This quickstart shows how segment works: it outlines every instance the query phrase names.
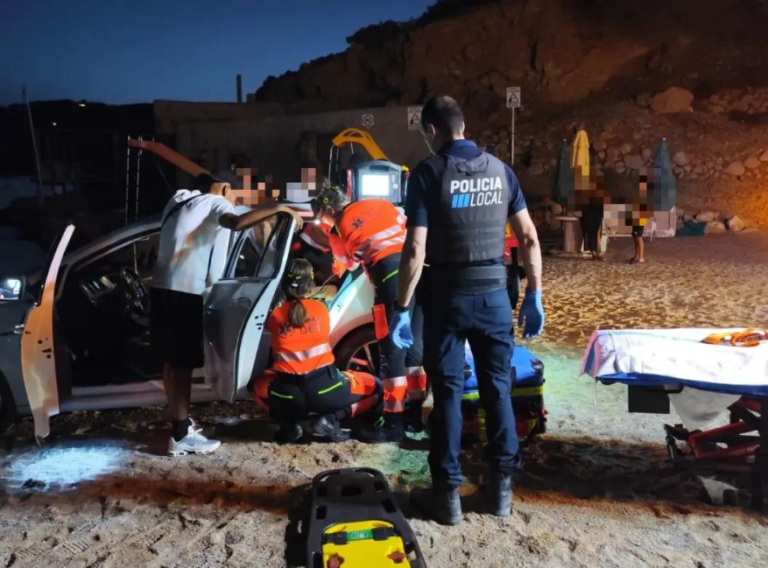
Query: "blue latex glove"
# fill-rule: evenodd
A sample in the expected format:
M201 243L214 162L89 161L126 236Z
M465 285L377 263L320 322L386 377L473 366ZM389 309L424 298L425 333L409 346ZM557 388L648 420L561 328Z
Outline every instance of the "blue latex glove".
M389 326L389 332L395 346L401 349L410 348L414 342L411 326L411 320L409 311L395 312Z
M542 296L541 291L527 291L519 311L518 318L518 327L523 328L523 338L535 338L543 332L545 317L542 302Z

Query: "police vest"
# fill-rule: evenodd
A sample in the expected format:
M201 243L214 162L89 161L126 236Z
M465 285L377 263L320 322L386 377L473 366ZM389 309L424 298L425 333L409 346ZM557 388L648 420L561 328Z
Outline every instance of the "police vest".
M335 359L329 342L330 336L330 317L328 309L322 301L306 299L302 301L307 312L308 320L301 328L294 328L289 321L289 313L295 301L288 301L275 308L268 318L267 329L271 335L271 344L274 360L273 369L279 372L302 375L334 363Z
M448 155L443 156L446 160L446 168L442 178L441 190L436 212L430 214L427 248L427 256L433 264L464 264L501 258L504 252L505 230L508 214L510 189L504 164L496 158L483 152L479 157L467 160Z

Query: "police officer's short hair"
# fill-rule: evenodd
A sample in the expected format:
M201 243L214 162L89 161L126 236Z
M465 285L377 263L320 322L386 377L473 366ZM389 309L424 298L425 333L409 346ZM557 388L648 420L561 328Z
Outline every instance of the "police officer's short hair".
M460 107L457 101L451 97L442 95L430 98L423 106L421 117L422 127L425 128L430 124L439 132L445 134L461 134L464 121L464 117Z

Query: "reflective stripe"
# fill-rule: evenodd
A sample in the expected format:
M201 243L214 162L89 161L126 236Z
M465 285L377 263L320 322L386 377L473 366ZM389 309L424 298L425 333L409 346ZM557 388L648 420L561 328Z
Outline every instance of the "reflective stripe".
M407 220L405 216L401 213L398 213L397 221L400 225L404 225L405 224Z
M386 282L388 280L393 277L397 275L399 271L399 269L398 269L394 271L385 276L382 280L382 283Z
M383 251L387 248L395 245L402 244L406 241L404 236L400 236L385 241L381 241L377 243L372 247L365 251L365 255L366 259L370 262L372 260L371 255L374 253Z
M340 387L345 383L342 381L340 381L335 384L325 389L318 391L318 394L321 395L327 394L329 392L334 390L339 387Z
M407 379L405 376L403 376L385 379L382 380L382 386L385 391L389 391L399 387L407 387L408 384Z
M383 408L384 412L393 413L401 413L405 411L405 407L404 402L400 401L385 400Z
M370 244L380 240L385 239L398 234L404 232L402 226L395 226L381 231L371 236L367 239L366 244L370 245Z
M276 360L284 361L297 362L320 356L332 351L331 346L327 343L319 345L306 350L294 352L290 351L275 352L274 356Z
M299 237L311 246L323 252L329 252L330 248L325 247L316 242L314 239L305 232L303 232Z
M292 400L294 397L291 395L286 395L279 393L275 391L269 391L270 394L276 397L283 399Z
M368 238L358 249L355 253L355 257L361 261L365 260L371 262L371 254L380 251L386 247L405 242L404 229L400 226L394 226L376 233ZM390 238L396 235L400 235L391 240Z

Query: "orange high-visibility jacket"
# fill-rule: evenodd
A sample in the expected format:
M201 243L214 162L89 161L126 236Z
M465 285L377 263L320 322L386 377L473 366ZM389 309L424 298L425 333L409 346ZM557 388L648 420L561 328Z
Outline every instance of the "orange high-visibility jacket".
M284 302L271 313L267 322L267 329L271 335L271 346L274 358L273 370L280 372L303 375L320 368L334 363L335 359L329 342L330 334L330 315L327 307L322 301L305 299L303 303L308 315L308 320L301 329L293 328L289 322L289 313L295 301Z
M348 206L344 211L340 220L337 224L338 236L332 233L328 237L335 257L341 261L348 268L359 262L370 268L382 259L402 251L406 236L405 218L392 203L383 199L370 198L359 201Z

